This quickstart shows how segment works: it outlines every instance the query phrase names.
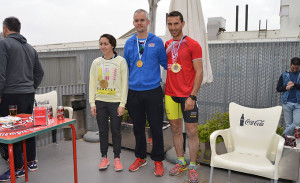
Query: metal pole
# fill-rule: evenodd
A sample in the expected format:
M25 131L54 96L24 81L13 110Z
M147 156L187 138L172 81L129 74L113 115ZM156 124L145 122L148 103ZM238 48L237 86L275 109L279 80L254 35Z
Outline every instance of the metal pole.
M238 32L238 18L239 6L237 4L236 9L236 32Z
M248 4L246 4L246 9L245 13L246 11L245 16L245 31L248 31Z
M8 148L9 160L10 173L11 177L11 183L16 183L15 170L14 161L13 148L13 144L8 144Z
M74 174L74 183L78 183L78 179L77 166L77 156L76 141L76 130L73 124L69 125L71 127L72 131L72 135L73 149L73 158Z
M156 21L156 17L157 5L160 0L148 0L149 5L149 9L150 23L148 30L152 33L155 34Z
M166 13L166 26L167 24L167 18L169 13Z
M27 157L26 144L26 140L24 140L22 141L23 149L23 160L24 164L25 176L25 182L28 182L28 169L27 165L28 161L27 163Z

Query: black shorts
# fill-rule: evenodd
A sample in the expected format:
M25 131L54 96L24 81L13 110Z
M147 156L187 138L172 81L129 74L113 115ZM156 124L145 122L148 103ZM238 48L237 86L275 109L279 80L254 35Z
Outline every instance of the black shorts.
M188 97L173 97L166 95L165 96L165 107L168 119L171 120L179 119L183 117L184 118L184 122L189 123L198 123L198 109L197 100L193 109L188 111L184 111L185 107L185 101L186 101Z

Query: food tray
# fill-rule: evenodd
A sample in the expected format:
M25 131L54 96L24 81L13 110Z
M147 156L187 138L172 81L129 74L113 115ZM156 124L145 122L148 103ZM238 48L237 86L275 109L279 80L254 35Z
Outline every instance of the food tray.
M7 116L5 117L0 117L0 124L7 124L14 123L22 119L19 117Z

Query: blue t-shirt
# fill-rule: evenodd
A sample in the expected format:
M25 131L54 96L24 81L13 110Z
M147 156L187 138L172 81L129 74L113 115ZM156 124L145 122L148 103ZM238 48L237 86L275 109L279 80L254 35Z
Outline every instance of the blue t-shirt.
M296 88L292 87L290 91L289 89L289 93L288 97L287 102L296 103L297 103L296 92ZM291 72L289 74L290 78L290 82L291 81L294 83L296 83L297 79L299 75L299 72L295 73Z

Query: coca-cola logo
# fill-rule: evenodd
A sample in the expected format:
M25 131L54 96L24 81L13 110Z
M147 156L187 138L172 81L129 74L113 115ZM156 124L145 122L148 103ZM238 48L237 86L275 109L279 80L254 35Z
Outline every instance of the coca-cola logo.
M42 105L48 105L49 104L49 100L44 100L46 101L39 101L38 100L37 105L41 106L40 105L44 106Z
M248 119L244 122L244 125L248 125L259 126L264 126L264 120L254 120L256 121Z

